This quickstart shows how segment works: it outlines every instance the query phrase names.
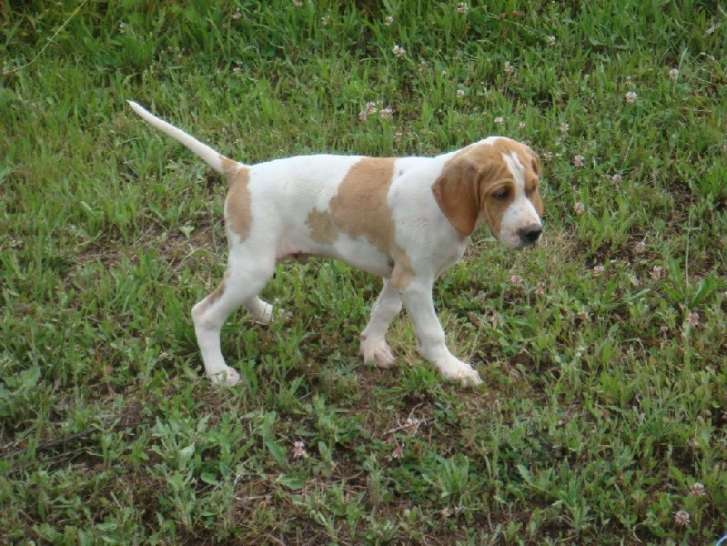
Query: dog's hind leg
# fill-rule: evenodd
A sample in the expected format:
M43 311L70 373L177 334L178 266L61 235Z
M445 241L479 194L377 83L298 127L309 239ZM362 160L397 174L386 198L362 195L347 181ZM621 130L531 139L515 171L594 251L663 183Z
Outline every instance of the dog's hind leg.
M390 367L394 362L394 357L385 339L386 332L391 322L401 310L402 304L398 289L393 287L390 280L384 279L383 288L373 307L369 321L361 336L360 352L363 356L366 363L373 361L380 367Z
M257 296L274 272L275 255L265 256L250 251L251 245L240 245L231 249L227 272L223 281L216 289L193 307L192 314L196 336L207 376L214 382L232 385L236 384L240 378L239 373L225 364L220 345L220 331L227 317L241 305L244 305L258 322L269 321L272 314L272 306L260 300Z
M273 315L273 305L268 303L256 296L244 302L243 304L248 311L255 322L259 324L267 325L272 321Z

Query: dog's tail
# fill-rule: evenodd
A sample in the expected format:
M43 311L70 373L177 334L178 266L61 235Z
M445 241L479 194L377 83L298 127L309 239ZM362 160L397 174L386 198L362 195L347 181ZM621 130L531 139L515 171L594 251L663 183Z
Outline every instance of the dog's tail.
M143 119L156 128L180 142L206 162L212 169L221 174L225 174L237 169L241 164L224 156L207 145L199 141L187 133L178 128L155 116L134 101L127 101L133 110Z

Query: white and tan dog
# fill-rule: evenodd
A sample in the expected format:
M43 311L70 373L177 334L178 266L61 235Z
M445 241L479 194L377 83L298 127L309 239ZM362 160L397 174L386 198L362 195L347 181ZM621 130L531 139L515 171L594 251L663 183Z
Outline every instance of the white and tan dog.
M256 322L267 323L272 319L272 306L257 296L273 274L277 261L290 256L310 254L334 257L383 278L384 285L361 337L361 351L366 362L374 361L381 367L391 366L395 360L384 337L389 325L404 304L414 323L420 354L435 365L444 376L470 385L482 382L476 370L450 353L432 301L433 282L444 270L462 257L471 232L484 220L496 238L512 249L536 243L542 229L542 203L538 189L538 160L529 147L505 137L489 137L465 148L433 157L380 158L337 155L298 156L249 165L231 160L130 101L135 112L156 128L182 143L230 182L224 210L229 249L228 267L220 285L192 308L192 318L206 373L214 381L235 385L241 376L226 364L220 349L220 330L228 315L243 304Z

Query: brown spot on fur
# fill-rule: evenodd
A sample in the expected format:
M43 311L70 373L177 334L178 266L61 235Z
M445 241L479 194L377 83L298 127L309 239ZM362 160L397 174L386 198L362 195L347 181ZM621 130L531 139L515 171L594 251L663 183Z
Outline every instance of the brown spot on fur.
M221 161L224 174L228 175L236 171L241 165L237 162L228 158L220 153L219 157Z
M514 197L514 189L512 176L502 155L515 152L524 168L524 175L527 189L529 183L533 187L531 199L540 215L542 208L542 202L537 191L537 156L525 145L506 138L501 138L491 143L479 143L466 147L447 161L440 176L432 186L432 191L440 208L462 239L468 237L474 229L481 211L495 237L499 235L502 216ZM507 191L505 199L497 199L494 195L501 190Z
M394 237L394 224L391 211L387 202L387 195L393 176L394 158L364 158L353 165L342 181L335 196L331 200L329 206L334 221L340 230L355 238L362 236L383 253L389 255Z
M391 283L396 289L401 290L407 287L415 275L409 259L407 255L403 254L397 262L396 262L391 275Z
M242 241L248 236L251 223L251 201L248 187L249 177L249 169L235 162L231 162L235 166L225 173L229 182L229 188L225 205L225 222L228 229L238 235Z
M207 302L210 306L214 304L223 294L225 289L225 284L223 280L215 289L215 290L208 295Z
M536 187L530 197L532 203L539 217L542 219L544 211L544 207L542 199L539 192L538 188Z
M196 306L194 312L199 315L199 314L204 312L210 307L217 301L221 298L224 293L225 289L225 283L229 276L229 272L225 272L223 279L215 289L210 293L200 302L199 307Z
M388 192L394 175L394 158L363 158L352 166L341 183L336 194L329 203L330 214L313 211L308 216L309 226L312 222L312 214L317 213L315 221L321 224L325 223L325 230L321 230L330 236L333 229L347 234L353 238L364 237L378 250L392 259L394 263L393 275L398 273L403 288L414 273L408 257L395 242L395 228L392 212L387 201ZM404 281L404 271L409 276Z
M310 230L310 235L313 240L319 243L330 244L334 242L338 235L338 229L333 220L331 214L325 211L319 211L313 208L308 215L306 223Z
M213 292L210 293L207 298L207 306L213 305L224 293L225 287L225 283L229 276L229 272L225 272L223 279Z

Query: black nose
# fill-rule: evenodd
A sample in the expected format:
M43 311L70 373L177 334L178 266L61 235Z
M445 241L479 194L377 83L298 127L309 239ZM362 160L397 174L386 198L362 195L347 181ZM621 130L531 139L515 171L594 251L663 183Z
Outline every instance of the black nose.
M530 245L535 243L538 239L542 232L542 226L538 224L531 224L526 226L518 231L518 235L519 235L523 244Z

